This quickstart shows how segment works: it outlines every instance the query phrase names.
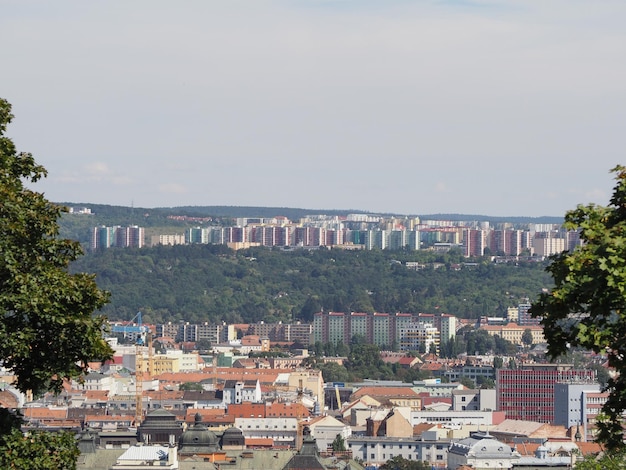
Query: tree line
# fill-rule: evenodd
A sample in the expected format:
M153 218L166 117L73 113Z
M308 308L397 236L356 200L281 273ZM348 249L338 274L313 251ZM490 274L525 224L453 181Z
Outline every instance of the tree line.
M323 248L316 250L299 249L286 251L262 247L233 251L222 245L178 245L149 247L138 249L113 249L87 254L72 264L73 271L95 273L98 286L111 293L110 301L102 311L112 320L129 320L140 310L149 322L183 321L196 322L274 322L311 321L314 313L322 310L345 312L446 312L465 318L505 315L507 308L536 297L541 290L552 285L542 262L523 262L494 264L484 257L467 266L461 252L436 253L428 251L350 251ZM422 271L407 268L408 261L416 261L427 266Z

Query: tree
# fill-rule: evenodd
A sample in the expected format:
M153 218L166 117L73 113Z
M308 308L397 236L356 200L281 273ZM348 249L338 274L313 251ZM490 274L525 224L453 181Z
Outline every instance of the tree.
M467 388L469 389L473 389L476 388L476 385L472 379L466 376L462 376L464 377L460 377L459 382L461 384Z
M197 350L202 351L210 351L212 346L210 340L204 338L198 340L195 345Z
M609 366L616 370L617 376L608 380L607 389L609 397L603 408L604 419L598 423L598 440L606 445L607 449L615 450L624 448L623 421L622 417L626 407L626 294L626 167L616 166L612 171L617 182L608 206L581 205L565 214L564 229L579 231L582 244L571 251L566 251L552 257L547 270L552 276L555 284L551 292L543 292L531 306L531 315L540 317L548 345L548 356L555 358L566 353L572 348L582 348L607 355Z
M601 452L599 455L595 454L589 454L575 464L575 470L624 470L626 467L626 455L622 452L611 452L607 453Z
M179 385L179 390L182 391L202 391L203 387L201 383L195 382L186 382Z
M108 302L108 293L97 288L94 276L82 273L70 274L69 265L83 253L79 242L60 238L58 220L64 209L48 201L43 194L27 189L26 184L35 183L47 175L46 170L35 162L31 154L17 152L12 140L4 136L7 125L12 121L11 106L7 101L0 99L0 209L0 312L0 357L5 367L13 372L16 378L14 385L23 392L30 391L37 395L47 391L61 392L64 380L81 379L91 361L104 361L112 356L112 350L103 338L104 316L94 316L93 312L103 307ZM32 442L34 447L40 438L24 441L15 439L20 434L4 432L0 437L0 454L11 449L18 456ZM60 466L50 466L45 468L72 468L71 455L58 451L69 459Z
M522 342L525 346L530 347L533 343L533 338L532 331L528 328L526 328L523 333L521 339Z
M391 459L387 460L383 465L379 467L379 470L430 470L431 466L430 464L420 461L410 460L406 459L401 456L396 456Z
M19 470L26 470L75 469L77 459L80 453L74 435L69 432L58 433L38 431L29 431L26 435L15 428L5 439L0 454L0 468Z
M341 434L337 434L335 438L332 443L332 450L335 452L341 452L346 451L345 440Z

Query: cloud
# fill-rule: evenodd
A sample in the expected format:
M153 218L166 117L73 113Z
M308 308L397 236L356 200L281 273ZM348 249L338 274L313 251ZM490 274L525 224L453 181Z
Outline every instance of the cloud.
M441 193L449 192L449 190L445 183L443 182L437 182L435 186L435 190L436 192Z
M86 174L94 178L98 178L106 176L112 174L107 164L103 162L94 162L88 164L84 167Z
M177 194L185 194L189 192L187 186L176 183L165 183L158 186L160 192L164 193Z
M133 179L129 174L114 171L110 169L108 164L100 161L96 161L85 164L78 169L73 168L50 174L49 173L48 182L56 182L66 184L73 184L78 185L106 183L118 186L122 186L131 184Z
M0 60L10 73L3 77L3 94L13 105L16 118L10 129L16 143L48 161L50 195L55 199L129 200L141 194L148 208L159 196L176 205L198 204L208 196L228 204L252 201L265 206L280 198L281 205L322 208L332 206L401 212L431 212L430 204L445 212L557 214L588 198L608 199L595 188L612 188L607 170L623 159L623 125L626 120L626 61L615 60L626 55L626 2L614 0L591 2L556 0L549 2L474 0L335 0L188 2L181 4L161 0L113 1L105 3L60 0L50 7L28 0L10 3L0 17L0 41L11 46L0 49ZM280 181L282 191L260 191L260 184ZM382 181L404 181L393 189L376 190ZM473 196L458 197L457 189L471 184ZM556 193L551 197L542 193L548 187ZM568 192L569 186L580 188L577 194Z

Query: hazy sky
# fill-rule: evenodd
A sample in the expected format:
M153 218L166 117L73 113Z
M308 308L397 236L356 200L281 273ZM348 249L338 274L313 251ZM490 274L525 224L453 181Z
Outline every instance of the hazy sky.
M12 104L15 117L7 132L21 151L29 151L50 171L47 180L34 186L51 200L149 207L188 205L288 206L315 209L356 209L404 214L457 213L503 216L560 216L580 203L608 204L614 182L610 169L626 161L626 4L623 0L433 1L374 0L66 1L1 0L0 5L0 95Z

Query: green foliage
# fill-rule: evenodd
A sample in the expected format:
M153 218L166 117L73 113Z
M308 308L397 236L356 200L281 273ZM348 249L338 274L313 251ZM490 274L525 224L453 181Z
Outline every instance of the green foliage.
M211 342L207 339L202 339L196 341L195 346L199 351L210 351L212 347Z
M25 434L18 430L14 430L10 434L3 436L0 442L0 468L10 470L75 470L77 459L80 453L73 433L63 431L59 432L53 432L31 431Z
M108 294L98 289L94 277L80 272L70 274L68 268L83 253L79 243L59 237L58 221L63 209L47 200L43 194L27 189L26 184L33 184L46 175L46 171L29 153L18 153L12 141L3 135L12 117L10 103L0 99L0 213L0 331L0 355L4 366L16 375L15 386L23 392L31 391L36 395L46 391L61 391L64 379L80 379L87 370L89 361L110 359L112 351L103 338L104 316L93 316L93 312L103 307L108 299ZM8 466L0 465L1 468L73 468L73 449L64 434L53 435L34 433L25 439L16 431L2 436L0 452Z
M321 370L324 382L350 382L354 380L354 376L348 371L346 367L338 364L334 362L329 362L327 363L319 363L315 364L315 368Z
M514 355L517 351L517 347L509 341L504 339L498 335L491 336L486 330L476 329L470 326L465 326L457 332L457 335L449 341L443 344L441 348L441 355L444 357L456 357L460 354L465 352L470 355L478 354L482 355L490 352L495 354L508 355Z
M396 456L389 460L379 467L379 470L430 470L431 466L429 463L420 461L409 460L404 458L400 456Z
M332 443L332 450L335 452L342 452L347 450L345 444L345 440L341 434L337 434L335 438Z
M580 205L574 210L567 212L565 218L565 227L570 230L579 230L583 244L570 252L564 252L553 257L547 269L554 279L555 287L551 292L541 294L530 310L532 314L541 318L548 346L548 354L554 358L566 353L569 349L579 347L599 353L607 353L609 366L614 367L619 375L608 381L609 398L603 408L605 419L598 423L599 432L598 439L610 449L624 448L623 421L622 417L626 407L626 342L624 338L626 330L626 167L618 166L612 170L617 181L609 206Z
M444 268L415 271L390 261L447 262L454 255L417 251L364 251L356 253L343 250L296 250L284 251L259 248L234 252L222 245L179 245L134 249L110 249L97 253L89 253L73 263L72 270L95 273L98 285L112 294L110 302L103 311L109 318L128 320L141 310L146 320L152 322L182 321L199 322L209 321L214 322L225 321L235 323L310 320L316 311L447 312L463 317L476 318L482 315L503 315L509 307L553 284L542 263L487 264L478 268L456 270Z
M179 385L179 390L184 391L202 391L203 389L202 385L201 383L191 382L186 382Z
M533 337L532 332L529 328L525 329L522 335L521 340L524 345L528 347L532 345L533 343Z
M459 379L459 383L463 385L469 389L475 389L476 387L476 385L472 379L468 377L462 377Z
M586 456L574 465L575 470L622 470L626 469L626 456L623 451L621 452L615 452L601 453L601 455L595 455L591 454Z

